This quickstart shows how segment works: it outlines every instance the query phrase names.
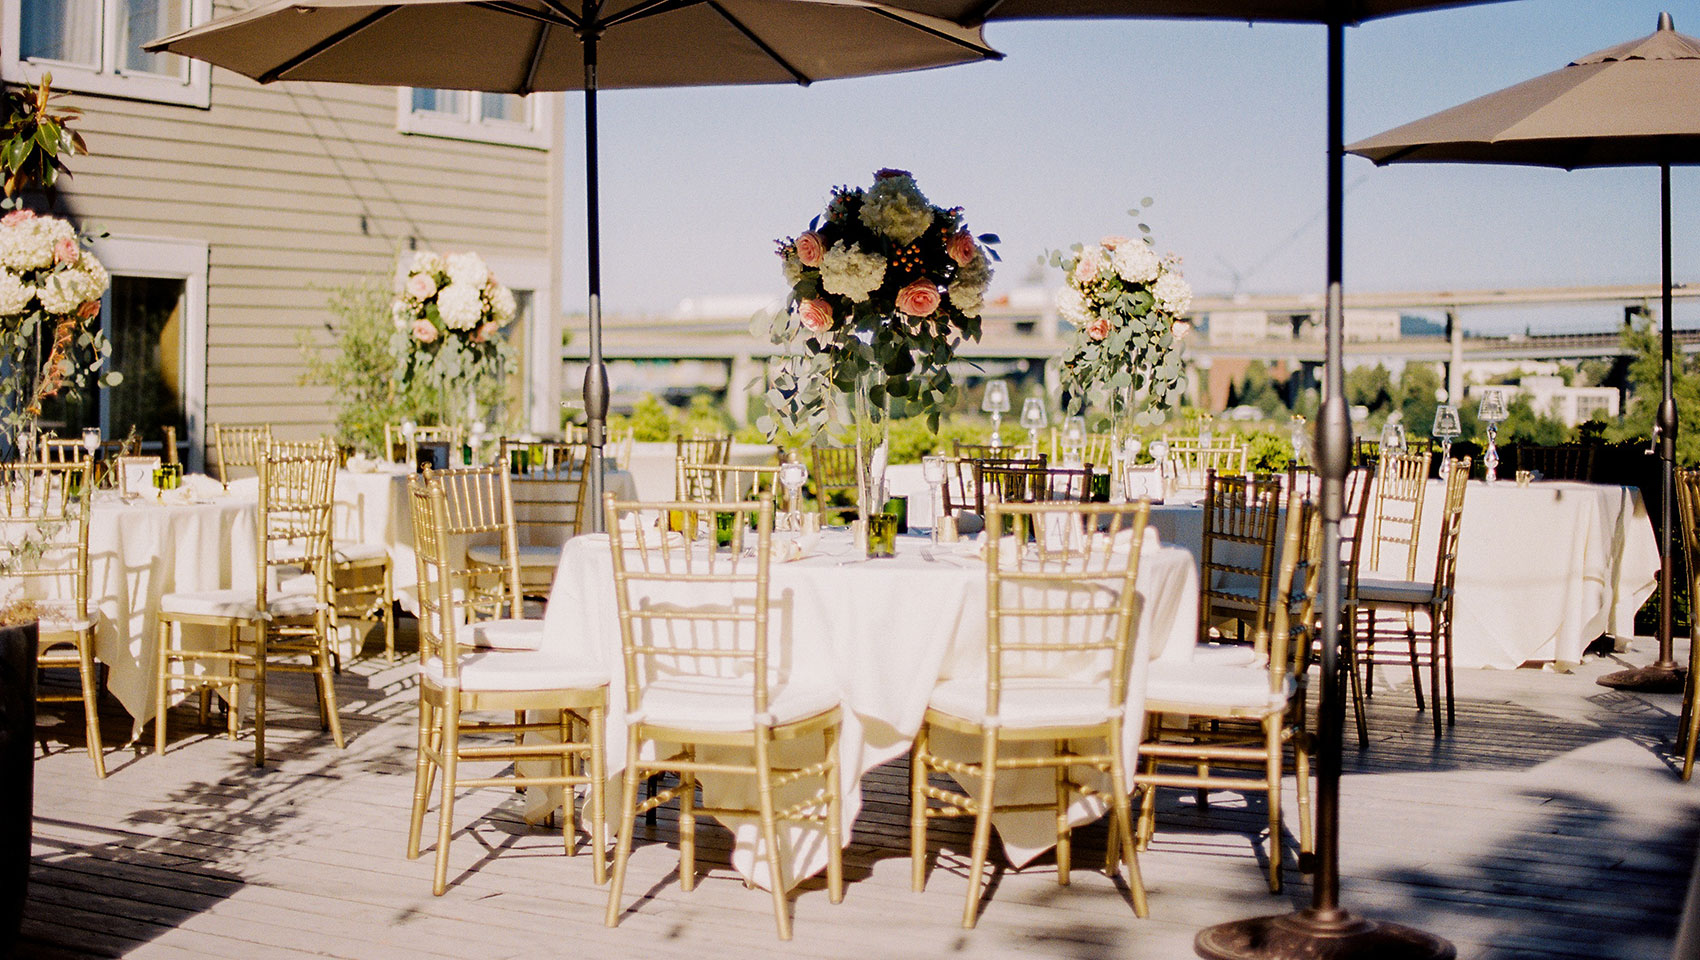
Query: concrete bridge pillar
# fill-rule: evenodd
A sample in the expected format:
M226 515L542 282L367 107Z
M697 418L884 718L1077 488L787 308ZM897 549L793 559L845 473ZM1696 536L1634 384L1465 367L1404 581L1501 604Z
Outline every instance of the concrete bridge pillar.
M737 425L744 425L748 420L750 393L748 389L749 382L758 372L757 366L748 354L735 354L730 358L728 380L726 392L726 406L728 413Z
M1450 345L1450 356L1445 369L1445 384L1448 394L1448 402L1454 405L1461 405L1463 401L1463 331L1457 315L1457 310L1447 310L1446 319L1446 332Z

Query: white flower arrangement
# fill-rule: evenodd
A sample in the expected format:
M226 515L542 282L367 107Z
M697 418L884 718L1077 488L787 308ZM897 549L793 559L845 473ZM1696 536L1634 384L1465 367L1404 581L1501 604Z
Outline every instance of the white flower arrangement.
M438 395L441 421L459 423L465 416L468 399L484 407L495 403L501 384L513 365L513 352L501 331L515 319L517 306L513 293L495 279L482 257L472 252L444 255L420 250L405 267L397 269L391 318L396 330L391 343L398 364L397 380L407 385L421 379Z
M1051 264L1063 269L1065 282L1055 298L1060 317L1073 327L1068 346L1060 361L1060 381L1069 399L1069 413L1077 413L1087 402L1114 407L1132 401L1143 405L1136 418L1142 423L1161 423L1164 409L1178 403L1183 393L1184 366L1174 326L1191 304L1192 289L1179 271L1179 258L1158 256L1148 240L1109 235L1094 245L1075 245L1070 254L1052 253Z

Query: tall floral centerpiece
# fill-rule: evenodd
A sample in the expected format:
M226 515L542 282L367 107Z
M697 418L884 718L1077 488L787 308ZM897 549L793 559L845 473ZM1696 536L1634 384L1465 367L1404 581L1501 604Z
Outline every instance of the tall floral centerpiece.
M511 291L497 281L482 258L476 253L439 254L422 250L397 272L391 311L395 329L391 347L397 361L397 382L404 392L418 392L427 406L434 406L437 423L464 427L501 403L507 377L515 367L513 351L502 331L515 319L516 301Z
M1060 384L1068 396L1069 414L1077 414L1089 403L1110 413L1119 451L1124 438L1137 425L1162 423L1164 410L1179 403L1184 392L1185 370L1180 341L1187 327L1181 318L1191 305L1192 289L1180 272L1178 257L1157 255L1149 239L1107 235L1095 245L1076 245L1069 254L1053 253L1050 261L1065 272L1065 284L1056 297L1059 314L1072 328L1060 360Z
M100 334L98 322L102 296L111 284L108 273L69 221L19 208L0 217L0 355L0 429L13 449L28 449L46 401L62 394L76 395L86 377L97 374L110 356L111 346ZM116 386L123 376L115 371L100 377L103 384Z
M891 418L924 416L933 431L960 391L947 367L962 340L979 340L983 300L992 275L996 235L974 235L965 225L961 208L934 206L906 170L878 170L871 188L835 187L826 210L802 234L777 242L789 288L788 308L772 317L767 331L773 342L789 348L765 394L769 412L757 424L772 437L780 428L811 434L851 434L863 451L863 505L872 502L880 480L885 424Z

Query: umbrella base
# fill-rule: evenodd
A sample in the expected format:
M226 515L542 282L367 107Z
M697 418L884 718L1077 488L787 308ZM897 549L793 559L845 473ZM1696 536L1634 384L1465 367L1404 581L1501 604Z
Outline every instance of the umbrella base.
M1646 666L1618 671L1599 677L1596 681L1599 685L1626 691L1644 693L1682 693L1684 688L1686 668L1673 664L1667 665L1651 664Z
M1361 957L1379 960L1453 960L1457 949L1445 940L1414 928L1356 917L1342 909L1323 913L1310 909L1288 914L1257 917L1213 926L1200 932L1195 941L1195 952L1208 960L1336 960Z

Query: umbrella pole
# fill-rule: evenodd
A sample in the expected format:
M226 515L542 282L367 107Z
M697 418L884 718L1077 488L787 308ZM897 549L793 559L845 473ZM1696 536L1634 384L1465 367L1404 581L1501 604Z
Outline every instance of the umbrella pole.
M599 189L597 118L597 34L587 31L582 38L585 74L586 209L587 215L588 357L584 383L584 397L589 448L585 500L589 505L589 531L603 532L605 526L602 505L604 490L604 449L609 398L607 375L603 359L600 289Z
M1646 692L1676 693L1682 690L1685 682L1684 669L1675 663L1673 656L1673 549L1675 448L1677 431L1677 414L1673 384L1672 331L1672 276L1671 167L1667 161L1661 165L1662 317L1662 395L1655 419L1660 475L1660 553L1662 560L1658 582L1660 600L1657 625L1658 655L1655 662L1646 666L1613 672L1597 679L1597 683L1608 687Z
M1316 428L1316 461L1322 483L1322 536L1320 696L1317 718L1316 862L1312 906L1292 913L1251 918L1206 928L1195 938L1195 952L1209 960L1324 960L1328 958L1364 957L1379 960L1449 960L1457 954L1451 943L1413 928L1359 918L1338 906L1339 784L1344 703L1341 696L1339 530L1344 511L1344 482L1349 468L1350 424L1343 393L1343 122L1344 16L1338 13L1328 25L1328 145L1326 351L1323 403ZM1271 858L1281 858L1280 836L1271 836Z

